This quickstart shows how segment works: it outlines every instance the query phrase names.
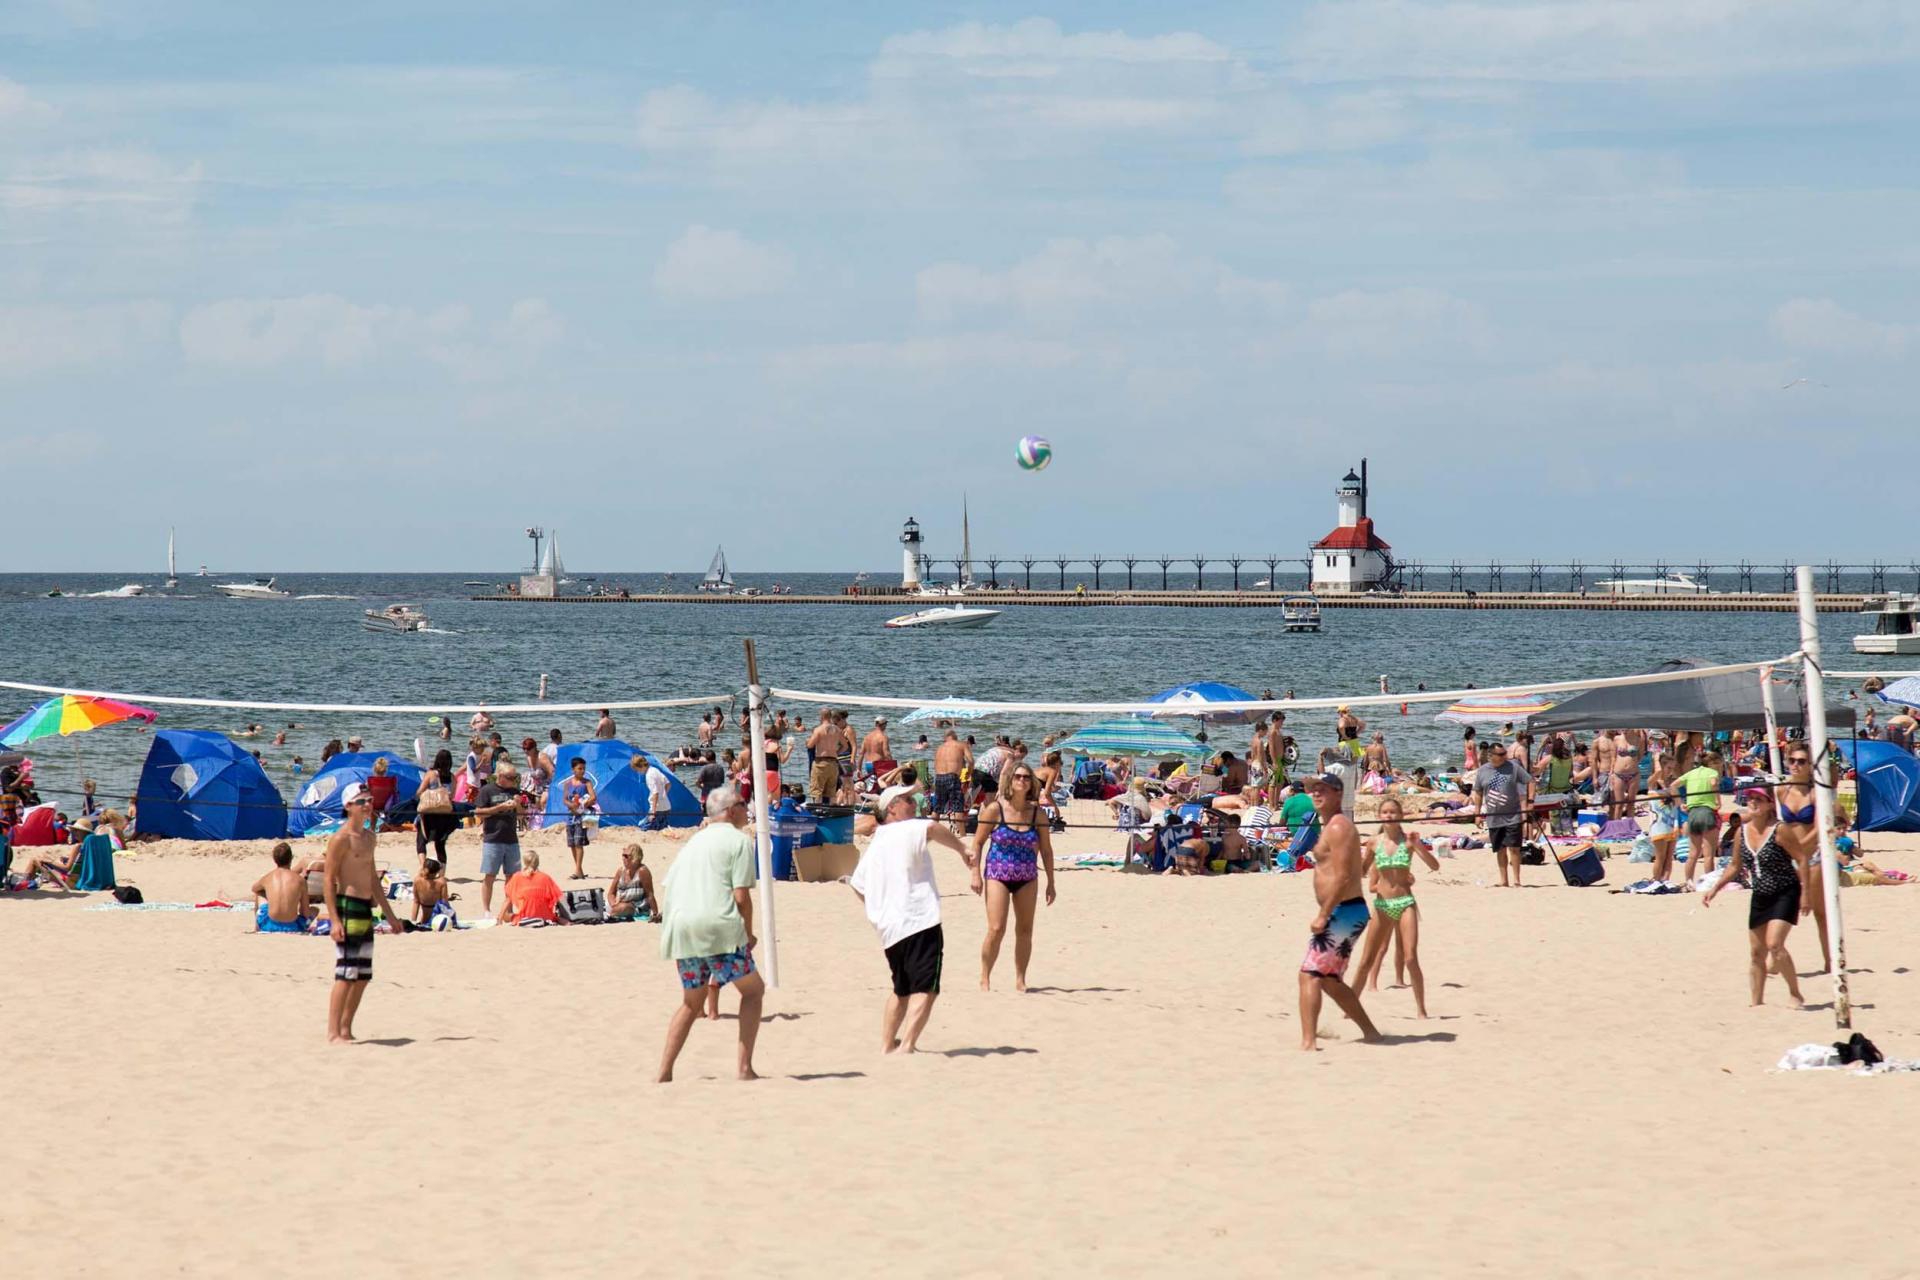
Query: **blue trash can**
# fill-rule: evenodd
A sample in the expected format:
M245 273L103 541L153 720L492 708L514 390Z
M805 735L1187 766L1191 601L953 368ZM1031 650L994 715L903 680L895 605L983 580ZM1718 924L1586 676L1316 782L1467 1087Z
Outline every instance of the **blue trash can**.
M798 837L773 833L770 838L773 877L777 881L787 881L794 878L793 853Z
M817 825L814 817L790 797L782 800L769 811L769 830L773 873L776 880L794 879L793 850L810 842L818 844Z

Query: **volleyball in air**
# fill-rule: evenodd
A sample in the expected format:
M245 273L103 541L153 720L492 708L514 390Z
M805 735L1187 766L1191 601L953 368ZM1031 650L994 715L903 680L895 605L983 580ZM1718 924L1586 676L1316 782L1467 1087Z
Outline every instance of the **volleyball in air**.
M1017 446L1016 455L1019 466L1025 470L1035 472L1045 469L1051 461L1052 449L1050 442L1045 437L1031 436L1022 437Z

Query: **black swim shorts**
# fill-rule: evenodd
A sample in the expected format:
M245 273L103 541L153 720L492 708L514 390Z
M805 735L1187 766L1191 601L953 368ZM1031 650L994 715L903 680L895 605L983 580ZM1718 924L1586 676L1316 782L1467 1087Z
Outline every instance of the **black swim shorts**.
M937 924L908 936L884 950L891 972L894 995L902 998L916 994L939 994L944 947L942 927Z

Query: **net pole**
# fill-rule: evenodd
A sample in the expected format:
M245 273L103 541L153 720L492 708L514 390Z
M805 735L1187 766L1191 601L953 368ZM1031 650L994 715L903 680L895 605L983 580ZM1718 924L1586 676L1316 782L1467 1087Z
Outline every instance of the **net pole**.
M1784 776L1779 744L1776 706L1772 680L1774 668L1770 666L1761 669L1759 675L1763 701L1770 773L1777 780Z
M764 756L764 714L768 690L759 682L754 642L750 637L743 639L748 680L749 724L749 772L752 782L752 808L754 817L757 875L759 890L758 952L759 966L769 987L779 988L770 816Z
M1827 960L1832 971L1835 1025L1842 1030L1851 1028L1851 1012L1845 958L1844 932L1839 891L1840 881L1834 837L1835 772L1830 751L1818 625L1811 566L1801 565L1796 569L1796 577L1808 737L1813 760L1815 805L1824 901L1830 948Z

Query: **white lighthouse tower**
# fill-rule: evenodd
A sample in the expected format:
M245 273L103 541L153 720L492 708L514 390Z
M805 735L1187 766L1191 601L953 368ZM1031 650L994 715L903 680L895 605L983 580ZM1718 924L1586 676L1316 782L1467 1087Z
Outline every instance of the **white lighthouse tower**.
M1336 489L1338 527L1310 547L1310 579L1312 591L1335 593L1362 592L1387 583L1393 571L1390 545L1378 536L1368 512L1368 462L1363 458L1358 475L1350 470Z
M914 518L910 517L904 524L900 540L903 546L903 566L902 589L917 590L920 586L919 570L923 540L920 527Z

